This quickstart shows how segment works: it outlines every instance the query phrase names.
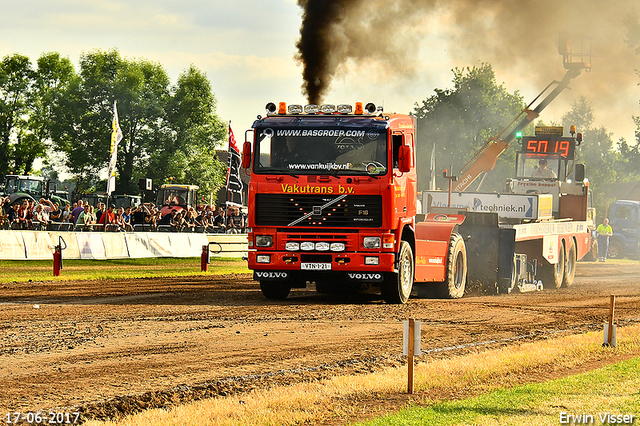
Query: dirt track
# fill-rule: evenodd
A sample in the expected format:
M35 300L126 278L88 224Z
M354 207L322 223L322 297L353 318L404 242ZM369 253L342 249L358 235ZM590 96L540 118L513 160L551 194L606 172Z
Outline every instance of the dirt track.
M117 281L51 282L0 284L0 416L9 412L46 410L81 411L85 416L103 418L154 406L165 406L203 397L245 391L254 387L305 380L356 371L367 371L400 362L402 320L412 317L423 321L422 348L426 350L513 338L546 338L559 332L568 333L600 328L607 315L610 294L617 294L616 314L620 324L640 321L640 262L621 264L578 263L576 280L572 288L536 293L492 296L470 295L455 301L413 299L406 305L387 305L375 296L332 297L295 289L285 302L267 302L249 275ZM443 356L469 348L430 352L422 358Z

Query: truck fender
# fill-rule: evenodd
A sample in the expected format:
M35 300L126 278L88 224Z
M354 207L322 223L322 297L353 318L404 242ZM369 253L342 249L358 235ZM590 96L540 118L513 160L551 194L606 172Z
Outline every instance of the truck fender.
M441 282L445 280L446 276L446 262L449 251L449 246L452 234L457 232L458 226L464 222L466 216L462 215L429 214L423 223L421 222L416 225L416 236L415 249L416 265L415 280L419 282Z

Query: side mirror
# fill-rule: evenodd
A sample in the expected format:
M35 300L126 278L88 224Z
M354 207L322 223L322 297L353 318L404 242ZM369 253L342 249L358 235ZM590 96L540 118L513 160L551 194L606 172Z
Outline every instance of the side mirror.
M401 145L399 150L398 165L400 173L406 173L410 171L413 164L412 152L411 147L405 145Z
M242 168L246 169L250 167L251 165L251 142L247 141L243 144L242 164Z
M585 178L585 165L581 163L579 163L575 165L575 178L577 182L583 182Z

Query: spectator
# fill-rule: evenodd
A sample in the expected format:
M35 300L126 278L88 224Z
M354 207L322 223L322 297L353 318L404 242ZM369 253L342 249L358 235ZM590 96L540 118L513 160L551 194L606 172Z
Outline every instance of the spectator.
M158 228L165 227L170 227L173 220L173 217L177 214L177 210L173 210L169 213L168 213L160 218L160 219L157 223Z
M609 218L604 218L602 224L598 225L596 230L597 234L598 248L598 260L601 262L605 262L608 252L609 241L609 237L613 235L613 231L611 226L609 224Z
M122 231L123 231L125 226L124 223L124 209L121 207L115 211L115 217L114 215L115 222L119 229L117 230Z
M195 217L194 222L196 227L198 228L202 228L204 233L206 230L207 215L206 211L204 209L200 211L200 213Z
M35 211L33 213L32 220L33 228L37 230L46 230L49 224L49 220L48 216L44 210L43 204L39 204L35 207Z
M225 221L226 223L224 212L222 208L223 207L218 207L216 211L213 216L213 226L217 228L220 232L224 233L225 231Z
M94 206L90 205L88 207L88 213L85 213L85 227L89 227L89 230L93 231L97 223L97 219L95 214L95 210Z
M81 230L90 230L85 226L87 225L86 221L90 219L89 210L89 205L85 204L83 208L83 211L79 214L75 224L76 224L76 229Z
M61 211L58 203L54 201L52 209L49 215L52 222L59 223L63 222L62 221L62 211Z
M144 230L145 218L145 214L146 206L143 204L134 209L131 214L131 224L133 229L135 230L136 225L141 225L141 229Z
M77 224L79 215L84 211L83 201L82 200L78 200L77 205L78 206L74 208L71 213L73 217L73 224Z
M19 210L19 229L30 229L32 222L32 214L33 210L29 208L29 201L25 199L22 203Z
M97 208L95 211L95 215L98 222L98 223L101 221L103 214L105 210L105 204L101 202L98 202L97 204Z
M160 221L158 209L153 205L148 205L150 206L146 208L144 219L145 223L149 225L153 230L157 230L158 222Z
M196 228L196 212L194 208L190 206L187 210L187 213L184 219L184 229L188 230L190 232L195 232Z
M115 222L115 214L114 210L116 205L111 204L107 210L107 211L102 214L101 218L98 222L99 225L103 225L105 231L115 231L119 230L119 229Z
M62 222L65 223L71 223L73 219L73 217L71 214L71 206L66 204L62 213Z
M244 223L244 218L240 214L238 208L232 208L231 211L231 215L227 217L226 226L227 231L225 232L228 234L237 234L241 233L245 226Z
M185 210L178 212L174 211L172 211L172 217L170 223L171 227L174 232L180 232L183 230L185 221L184 220Z
M20 217L20 213L21 205L17 203L14 203L11 207L7 214L8 215L9 225L11 229L20 229L21 224Z
M5 199L4 197L0 197L0 228L3 229L8 229L9 227L8 212L5 211Z

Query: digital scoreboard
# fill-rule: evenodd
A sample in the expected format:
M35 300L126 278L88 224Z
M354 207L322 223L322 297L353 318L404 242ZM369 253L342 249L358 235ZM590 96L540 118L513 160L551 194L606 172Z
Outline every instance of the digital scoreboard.
M574 138L566 138L549 135L541 135L539 136L522 138L522 147L521 152L525 153L527 156L538 157L542 158L543 157L560 158L569 160L573 160L575 151L576 141Z

